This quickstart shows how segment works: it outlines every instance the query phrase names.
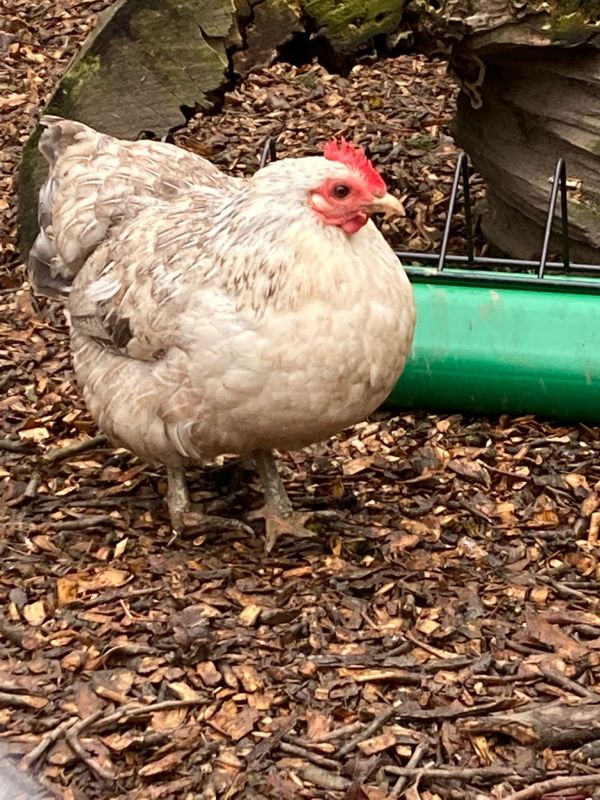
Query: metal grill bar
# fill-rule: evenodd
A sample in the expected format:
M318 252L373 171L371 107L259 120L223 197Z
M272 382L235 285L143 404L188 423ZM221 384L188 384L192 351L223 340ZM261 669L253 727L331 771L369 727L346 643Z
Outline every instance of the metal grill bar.
M396 255L404 261L407 273L412 277L430 280L445 279L490 283L542 285L546 288L561 288L597 292L600 288L594 282L600 274L600 265L571 263L568 230L568 191L566 164L562 158L557 162L553 178L545 224L540 257L539 261L523 259L480 257L474 255L472 213L469 185L470 169L467 155L462 151L458 158L448 204L448 212L439 253L428 251L395 251ZM447 251L459 189L462 185L466 232L467 255L451 255ZM559 191L560 196L561 248L562 262L548 260L551 236L556 216L556 210ZM435 271L428 267L407 263L412 261L438 264ZM448 270L453 264L465 269L454 269L452 275L448 275ZM549 270L561 272L549 279ZM515 270L534 274L516 275Z
M447 258L447 251L459 188L462 180L467 246L467 259L470 267L474 267L474 248L471 203L469 186L470 176L470 167L466 153L461 152L457 161L451 192L441 246L438 259L438 272L443 272Z
M277 160L276 146L276 142L273 137L269 136L264 143L259 163L259 168L261 169L266 166L267 163Z
M473 260L474 267L508 267L512 269L525 271L538 270L540 261L496 257L475 256ZM439 263L439 255L436 253L420 251L410 251L394 250L395 254L404 261L411 259L433 263ZM577 263L571 263L567 266L571 272L581 272L600 275L600 265L596 265ZM445 257L446 265L471 265L468 256L450 254ZM564 270L564 262L551 261L546 263L546 268L544 272L544 278L550 270ZM407 264L405 269L426 269L430 272L430 268ZM534 279L539 280L537 274ZM475 278L478 273L475 269ZM494 272L495 275L502 274Z
M556 165L550 198L538 271L538 278L542 279L544 277L550 241L554 220L559 188L561 193L561 236L563 263L566 272L570 269L568 225L567 180L565 160L560 158Z

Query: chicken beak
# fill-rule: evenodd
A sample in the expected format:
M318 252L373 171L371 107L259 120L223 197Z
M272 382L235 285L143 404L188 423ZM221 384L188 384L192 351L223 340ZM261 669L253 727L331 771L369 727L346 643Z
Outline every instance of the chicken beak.
M378 198L374 198L369 205L368 210L372 213L376 213L381 212L387 214L404 215L404 207L401 201L388 192L383 196Z

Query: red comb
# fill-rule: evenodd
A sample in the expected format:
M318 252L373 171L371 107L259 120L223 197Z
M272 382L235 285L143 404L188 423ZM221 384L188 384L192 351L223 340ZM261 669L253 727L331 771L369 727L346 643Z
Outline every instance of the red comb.
M387 188L383 179L379 173L365 154L363 148L357 147L342 138L339 142L335 140L327 143L324 148L323 154L326 159L343 163L349 167L360 172L370 189L374 192L386 192Z

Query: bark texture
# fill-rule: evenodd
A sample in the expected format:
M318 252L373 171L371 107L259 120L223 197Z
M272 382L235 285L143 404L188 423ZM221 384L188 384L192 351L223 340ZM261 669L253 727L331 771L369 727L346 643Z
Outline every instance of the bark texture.
M568 199L572 259L600 264L600 4L586 0L552 0L548 2L519 2L515 0L490 0L474 5L450 0L432 26L443 39L453 30L457 37L450 50L450 61L462 85L453 132L459 144L469 153L477 170L481 172L488 187L487 208L483 210L482 223L487 238L503 252L513 257L534 258L539 256L552 176L558 156L565 158L569 175L577 179ZM554 236L553 246L558 250L558 236Z

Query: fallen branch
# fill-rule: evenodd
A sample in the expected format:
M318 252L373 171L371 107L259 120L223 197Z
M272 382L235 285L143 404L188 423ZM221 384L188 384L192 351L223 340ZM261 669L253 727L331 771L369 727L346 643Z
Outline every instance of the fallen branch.
M419 764L429 745L427 741L421 741L416 747L408 761L406 767L410 769L418 767ZM400 797L409 779L410 778L404 775L399 777L396 783L389 794L390 799Z
M103 514L104 515L94 515L82 516L74 519L60 520L53 523L53 527L59 531L77 531L106 524L114 524L116 521L112 516Z
M79 736L85 729L89 727L103 715L105 709L100 709L91 715L71 726L66 733L66 740L73 751L88 767L92 771L99 777L110 782L116 780L116 775L112 772L106 769L95 759L88 755L80 741Z
M394 716L395 710L390 708L373 719L368 725L363 728L359 734L343 745L334 753L334 758L338 759L350 753L357 747L359 743L369 738L374 734L389 720Z
M20 768L27 770L32 769L36 763L44 754L72 725L76 723L77 718L70 718L49 731L41 738L39 743L28 753L20 760Z
M600 773L590 775L568 776L559 776L535 783L526 788L506 796L503 800L529 800L543 796L551 792L559 791L565 789L580 788L586 786L600 785Z
M38 470L34 470L27 484L23 493L23 497L29 499L36 497L41 480L41 474Z
M563 702L548 705L537 705L522 711L513 711L509 714L499 713L459 722L459 728L470 735L475 734L500 733L509 736L524 745L541 749L550 747L560 749L578 746L586 742L600 737L600 707L596 702L574 705Z
M556 671L542 666L540 666L540 671L547 681L578 696L589 700L596 703L600 702L600 694L592 689L587 688Z
M413 708L405 709L401 706L394 709L393 715L395 720L430 721L455 720L465 717L478 717L485 712L511 709L520 704L518 700L507 698L500 699L480 704L475 706L456 709L442 707L435 709L415 709Z
M95 714L90 716L95 717L87 724L92 725L97 729L104 729L106 726L124 719L131 719L140 716L144 716L160 711L182 708L190 706L206 704L206 697L199 697L179 700L170 700L162 701L146 705L133 704L123 706L113 713L101 719Z
M302 780L324 789L334 791L341 791L346 789L351 785L351 781L346 778L313 765L307 765L299 768L298 773Z
M36 453L37 447L30 442L24 442L17 440L2 438L0 438L0 450L2 450L14 453Z
M305 748L290 742L281 741L280 748L283 752L299 756L323 768L336 770L340 767L338 762L321 755L313 752Z
M107 437L101 433L100 435L53 450L45 454L44 460L50 463L54 463L96 448L102 447L108 443Z
M332 741L355 733L363 729L363 723L357 721L334 729L323 734L312 742L315 744L320 744Z
M505 767L487 767L465 768L443 767L407 767L385 766L382 768L391 774L400 776L406 778L425 778L433 780L442 780L446 781L459 780L471 780L473 779L506 777L517 778L521 777L511 768Z

